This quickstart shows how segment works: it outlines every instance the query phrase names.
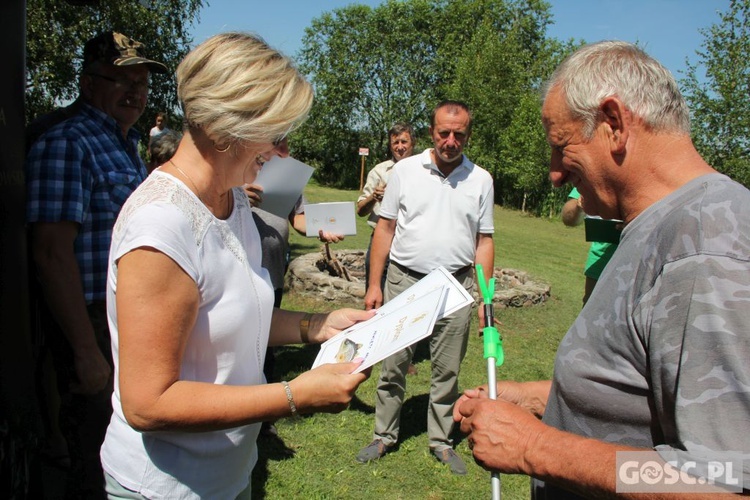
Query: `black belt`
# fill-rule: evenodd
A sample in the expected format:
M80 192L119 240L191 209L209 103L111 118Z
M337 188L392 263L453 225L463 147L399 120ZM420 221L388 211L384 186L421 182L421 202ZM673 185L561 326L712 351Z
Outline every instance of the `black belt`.
M400 270L404 273L412 277L419 279L423 278L427 274L415 271L394 261L391 261L391 264L396 266ZM456 278L460 275L473 269L473 265L466 265L451 273Z

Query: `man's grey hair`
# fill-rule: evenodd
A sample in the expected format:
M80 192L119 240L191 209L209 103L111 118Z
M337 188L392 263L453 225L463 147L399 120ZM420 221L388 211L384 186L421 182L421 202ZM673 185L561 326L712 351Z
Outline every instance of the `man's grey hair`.
M567 58L554 72L544 90L545 100L552 89L560 88L574 119L583 121L583 134L588 140L592 135L600 118L600 105L605 98L616 96L635 115L640 117L653 131L690 134L690 119L687 105L672 74L660 63L633 44L619 41L604 41L582 47Z
M410 138L413 143L415 140L414 131L412 126L410 124L403 122L396 122L388 131L388 135L389 139L394 136L398 136L405 132L409 134Z

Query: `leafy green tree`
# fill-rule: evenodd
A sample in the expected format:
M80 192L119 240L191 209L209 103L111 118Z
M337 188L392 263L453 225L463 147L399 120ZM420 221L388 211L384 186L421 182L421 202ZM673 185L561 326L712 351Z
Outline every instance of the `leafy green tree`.
M471 62L467 65L466 58L473 59L478 67L485 61L493 60L503 65L490 71L496 73L510 69L518 70L517 63L519 59L538 52L544 43L546 26L551 22L550 6L545 0L441 0L438 12L441 20L436 24L439 28L434 34L441 74L443 75L444 89L450 91L455 79L468 78L492 78L496 81L503 76L478 74L466 74L462 72L471 69ZM506 50L520 51L523 53L502 52ZM493 68L485 67L485 71Z
M78 80L84 42L106 30L118 31L145 44L148 56L165 64L172 71L189 50L192 41L188 30L197 17L204 2L200 0L184 0L100 1L85 5L74 5L64 0L27 0L27 37L26 60L27 73L26 110L27 122L59 105L72 101L78 94ZM177 110L176 90L172 75L153 75L148 108L135 127L147 132L152 125L155 114L160 110L171 112Z
M494 175L496 200L504 205L540 213L557 212L558 196L547 179L549 149L540 119L541 111L540 87L560 61L575 45L545 38L546 28L550 22L549 6L546 2L532 0L509 3L487 0L481 2L463 1L450 3L453 10L470 12L468 17L480 25L453 32L447 47L462 42L467 46L446 70L455 74L450 84L446 85L446 92L449 96L465 100L471 105L474 115L474 128L470 147L468 155ZM475 35L467 41L461 38L468 29Z
M494 160L498 164L496 173L497 183L496 197L502 205L518 207L525 212L529 207L538 215L547 196L553 192L548 177L548 170L550 154L540 118L540 98L537 91L529 91L519 96L509 126L500 132Z
M309 119L291 141L295 152L317 167L316 177L323 182L353 187L359 180L358 147L370 147L370 160L376 163L388 155L387 129L396 121L406 121L418 126L424 123L427 107L439 78L434 69L435 49L431 37L432 4L426 0L397 1L390 0L375 8L362 5L351 5L320 16L306 29L302 48L297 56L301 68L310 78L316 88L316 99Z
M699 64L688 64L686 78L681 81L692 114L692 134L696 146L708 163L721 172L750 187L750 58L750 17L750 0L732 0L727 11L720 14L720 22L701 32L705 38L701 50L697 51ZM705 75L700 74L705 69Z
M539 74L528 69L544 67L538 57L547 56L544 31L549 21L549 5L541 0L389 0L376 8L354 5L326 13L313 21L303 40L303 48L297 57L316 89L316 100L309 120L293 138L294 152L318 168L315 175L321 182L353 187L358 180L357 146L370 146L372 160L380 160L388 154L386 131L394 121L410 121L419 135L418 147L430 145L425 132L429 124L429 112L439 100L458 99L467 102L474 111L476 126L470 152L478 162L493 171L497 165L498 132L510 124L518 98L534 83L539 84Z

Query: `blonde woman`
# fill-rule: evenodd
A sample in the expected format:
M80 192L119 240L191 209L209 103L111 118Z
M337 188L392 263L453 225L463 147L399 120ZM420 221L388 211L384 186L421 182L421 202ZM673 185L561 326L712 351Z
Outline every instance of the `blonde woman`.
M127 201L115 226L110 255L107 302L115 367L114 411L101 454L109 498L250 498L250 474L257 459L256 440L261 422L301 413L342 411L367 375L350 375L358 363L322 366L281 384L266 384L262 372L267 345L323 341L356 322L371 317L373 313L348 309L314 315L273 309L273 291L267 271L261 267L261 245L243 184L252 183L263 164L275 155L287 155L286 135L304 120L312 103L312 89L288 59L251 34L228 33L213 37L197 47L178 66L176 77L187 126L174 157L155 171Z

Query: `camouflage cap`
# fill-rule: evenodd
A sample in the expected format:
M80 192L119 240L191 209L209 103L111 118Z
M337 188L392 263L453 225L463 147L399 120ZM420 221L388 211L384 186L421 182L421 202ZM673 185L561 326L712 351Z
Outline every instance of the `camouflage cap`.
M156 73L167 73L169 69L163 64L146 58L143 44L131 39L120 33L110 31L102 33L86 42L83 55L83 68L85 69L93 63L98 61L119 66L125 66L143 64L147 65L150 71Z

